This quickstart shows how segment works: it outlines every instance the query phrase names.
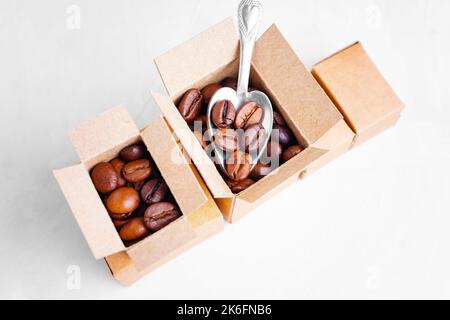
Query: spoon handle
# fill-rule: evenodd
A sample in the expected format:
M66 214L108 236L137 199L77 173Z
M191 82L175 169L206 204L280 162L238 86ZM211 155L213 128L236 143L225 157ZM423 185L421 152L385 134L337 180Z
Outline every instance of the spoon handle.
M242 94L246 95L248 92L249 81L251 65L254 47L262 15L262 4L257 0L242 0L238 9L238 23L240 35L240 62L239 75L238 88L237 92L239 96Z

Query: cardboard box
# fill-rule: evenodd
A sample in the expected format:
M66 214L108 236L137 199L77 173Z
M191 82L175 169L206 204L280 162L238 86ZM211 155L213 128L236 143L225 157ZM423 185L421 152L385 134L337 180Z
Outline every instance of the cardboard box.
M357 42L326 59L314 66L312 73L343 115L347 123L356 134L354 145L359 145L395 124L399 118L404 105L383 77L364 49L361 43Z
M306 148L303 152L268 176L238 195L233 194L210 159L204 151L184 120L179 113L176 106L185 92L191 88L202 88L210 83L219 82L228 76L237 77L239 60L239 39L232 19L229 18L183 44L155 59L155 63L167 90L168 96L153 93L153 97L160 108L166 120L197 167L227 221L235 222L272 195L299 178L307 175L309 171L316 170L350 148L355 134L348 127L343 118L324 91L301 62L275 25L270 27L257 42L252 63L251 78L252 85L264 91L270 98L274 106L283 116L298 140Z
M158 58L155 62L169 95L152 94L164 116L139 131L125 108L118 107L84 124L71 132L70 137L81 161L79 165L55 171L55 176L96 259L104 258L115 278L124 285L130 285L149 272L223 229L222 215L228 222L235 222L284 187L309 175L356 145L363 142L396 122L404 106L378 71L359 43L354 44L316 65L311 76L274 24L257 41L251 71L251 84L265 92L270 98L276 110L281 113L297 139L306 148L303 152L240 194L234 195L178 111L176 106L185 92L191 88L200 88L228 77L237 77L239 60L239 41L233 20L229 18ZM124 246L90 178L89 172L97 163L114 159L121 149L138 141L144 142L183 213L182 217L165 228L128 248Z
M123 284L129 285L145 274L194 245L223 229L223 220L221 214L195 168L181 151L169 128L161 117L142 130L138 130L125 108L119 107L85 123L70 133L71 140L81 160L80 164L53 172L56 178L91 250L96 259L105 258L114 276ZM160 231L149 236L131 247L126 248L114 226L100 197L91 180L89 172L96 164L116 158L121 149L139 141L144 142L180 208L183 216Z

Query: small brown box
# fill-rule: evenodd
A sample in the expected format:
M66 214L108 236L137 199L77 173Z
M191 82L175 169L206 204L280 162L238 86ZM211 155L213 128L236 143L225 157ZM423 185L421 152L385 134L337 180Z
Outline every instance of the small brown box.
M169 128L161 117L141 130L136 127L131 117L124 107L118 107L85 123L70 133L71 140L81 160L81 164L53 172L63 192L89 246L96 259L105 259L114 277L124 285L130 285L150 271L194 245L223 230L223 219L220 212L195 168L181 151ZM169 187L182 212L183 216L160 231L149 236L131 247L126 248L114 226L104 205L91 180L89 172L98 162L109 161L118 156L121 149L139 141L144 142L161 174Z
M381 74L364 49L362 45L358 42L333 55L314 66L312 73L343 115L347 123L356 134L354 145L359 145L396 123L399 118L404 105Z
M216 168L199 143L178 111L176 106L183 94L190 88L202 88L211 83L218 82L227 77L237 77L239 62L239 39L232 18L229 18L155 59L156 64L169 96L153 93L154 98L168 123L197 167L227 221L235 222L282 188L316 170L346 151L351 147L354 135L335 106L311 74L305 67L275 25L271 26L256 43L251 72L251 83L265 92L270 98L274 106L283 116L298 140L306 148L302 153L269 175L238 195L233 194Z

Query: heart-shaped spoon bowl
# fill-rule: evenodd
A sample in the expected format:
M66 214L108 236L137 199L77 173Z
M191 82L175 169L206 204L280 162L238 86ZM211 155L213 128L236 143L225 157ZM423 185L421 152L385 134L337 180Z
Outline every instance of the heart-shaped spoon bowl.
M262 142L258 138L258 148L257 153L251 157L252 161L251 170L253 169L264 154L273 129L273 110L272 105L267 95L259 91L248 92L248 87L250 75L252 57L255 43L260 21L262 16L262 4L257 0L242 0L238 8L238 20L240 35L240 60L238 86L237 91L230 88L223 88L217 91L212 98L209 104L207 114L207 122L209 138L213 147L215 160L226 175L226 161L230 155L224 156L225 151L218 147L215 141L215 135L219 129L214 125L211 117L213 109L218 102L225 100L231 101L238 113L240 108L249 102L253 102L260 106L263 110L263 119L261 124L264 128L266 133ZM241 149L241 143L238 143L238 149ZM246 150L239 150L244 152Z
M232 102L237 111L248 102L255 102L263 109L264 113L263 119L261 124L264 128L266 132L265 138L261 141L256 158L252 157L252 170L264 154L272 132L273 126L273 110L271 102L265 93L258 91L253 91L246 94L239 94L234 90L230 88L222 88L215 93L210 102L208 107L207 118L208 133L214 152L215 162L218 164L225 174L227 174L226 167L226 156L224 156L224 151L215 144L214 140L214 136L219 129L216 127L212 121L212 110L217 103L223 100L228 100Z

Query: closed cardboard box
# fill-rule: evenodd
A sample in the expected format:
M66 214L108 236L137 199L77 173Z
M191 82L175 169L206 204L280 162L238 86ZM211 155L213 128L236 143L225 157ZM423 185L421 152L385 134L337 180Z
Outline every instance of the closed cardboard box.
M347 123L356 134L354 145L359 145L395 124L400 117L404 105L379 71L361 44L358 42L333 55L314 66L312 73L330 97L344 117Z

